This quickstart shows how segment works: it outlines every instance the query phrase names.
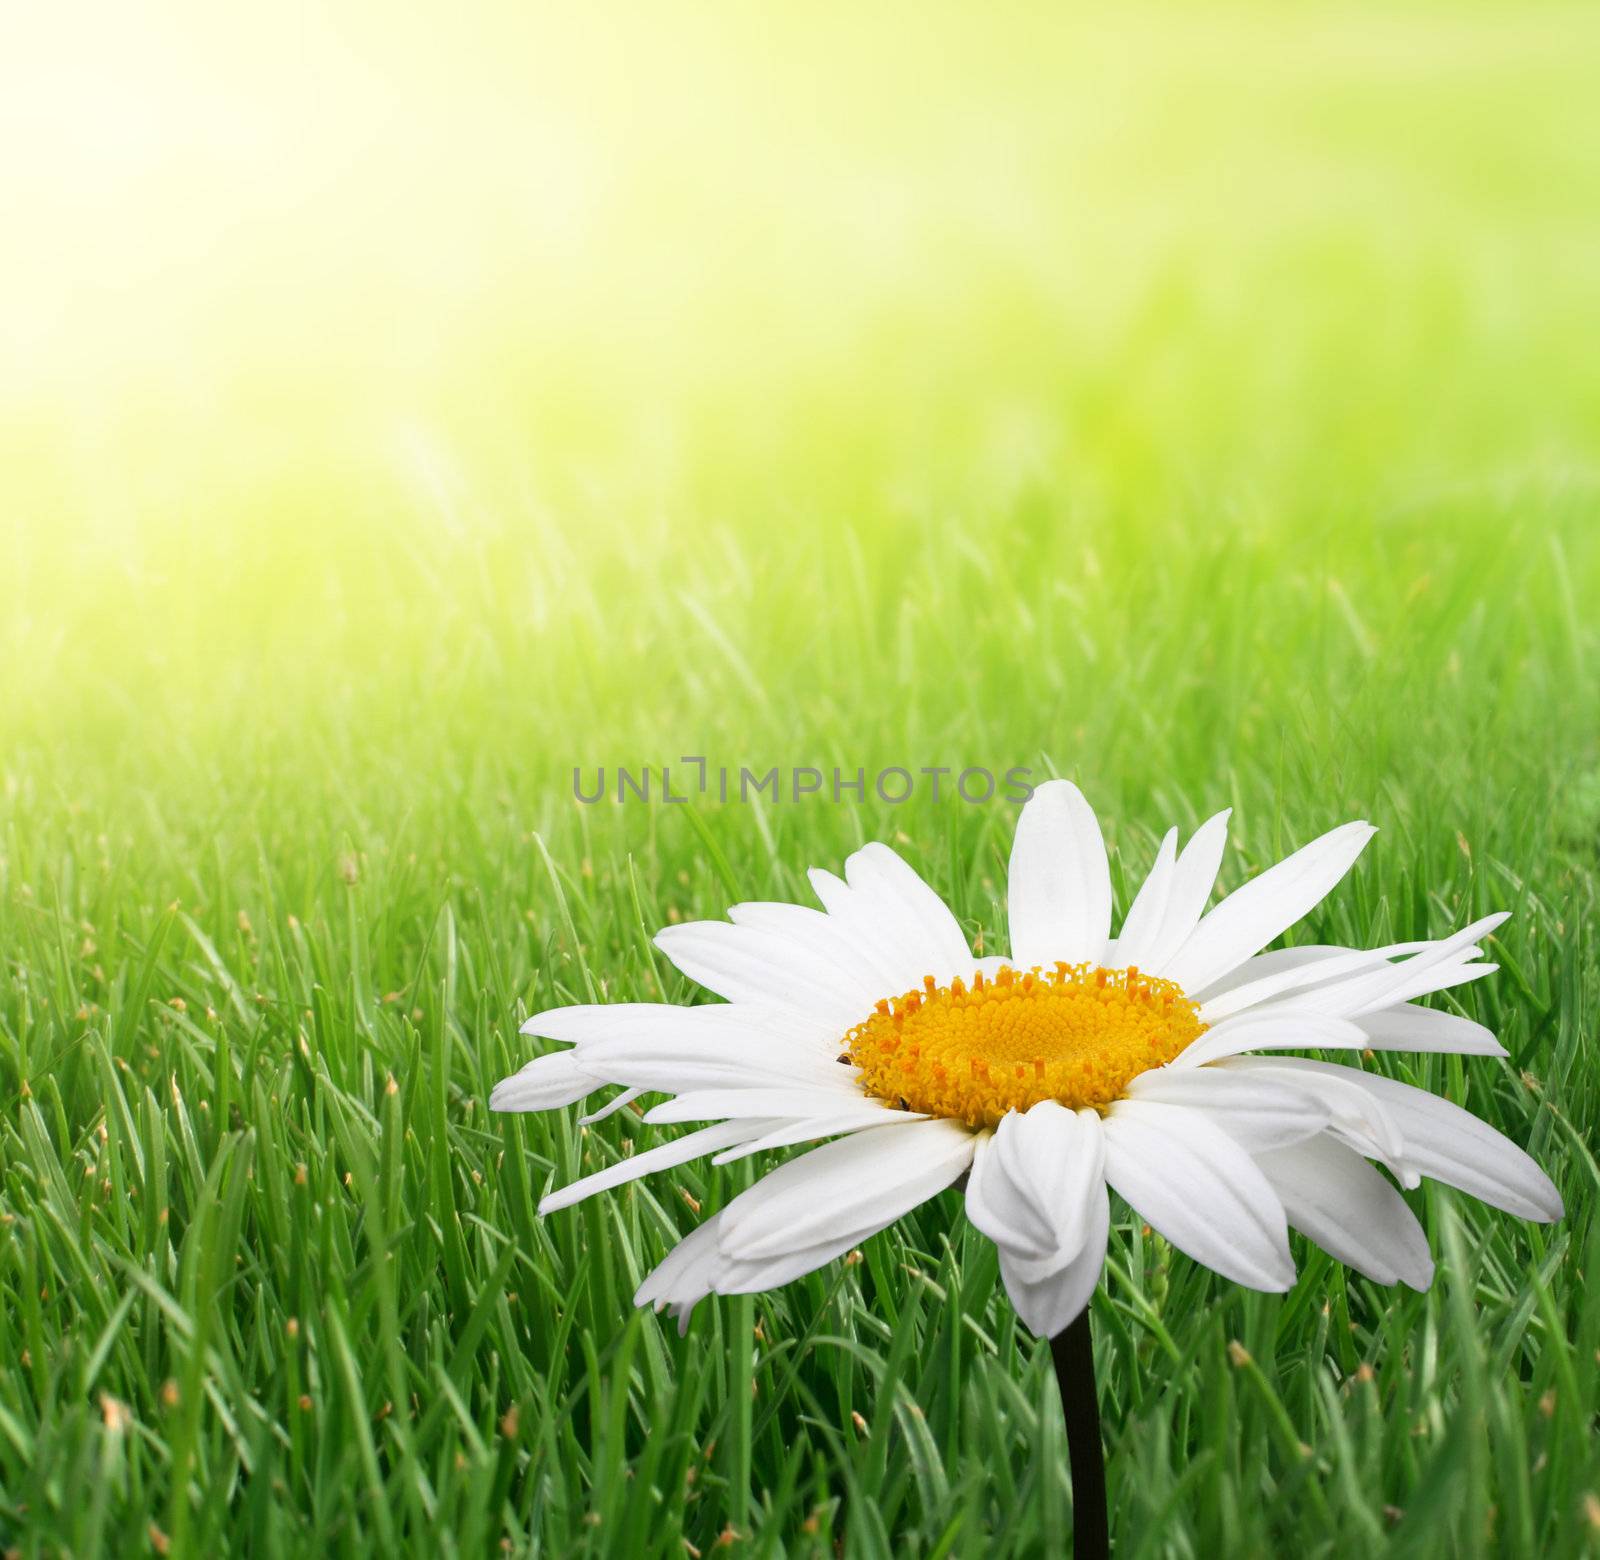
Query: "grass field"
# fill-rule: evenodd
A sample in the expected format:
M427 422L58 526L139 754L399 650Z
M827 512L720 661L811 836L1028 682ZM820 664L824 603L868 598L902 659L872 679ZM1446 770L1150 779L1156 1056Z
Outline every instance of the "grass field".
M656 1137L632 1115L492 1117L488 1090L532 1052L520 1019L563 1001L693 998L648 939L746 897L810 899L803 873L875 837L894 842L995 948L1014 807L949 800L579 805L572 772L603 766L1015 767L1078 779L1107 823L1121 907L1165 827L1236 808L1224 888L1347 817L1381 826L1354 874L1294 937L1365 944L1438 934L1501 907L1500 974L1459 996L1510 1048L1508 1062L1389 1055L1374 1063L1468 1105L1532 1151L1564 1192L1566 1219L1532 1227L1428 1183L1412 1197L1440 1264L1428 1294L1373 1287L1296 1240L1301 1282L1281 1298L1238 1290L1117 1213L1095 1321L1117 1556L1569 1556L1600 1551L1600 1316L1594 1029L1600 997L1600 356L1597 17L1581 8L1138 9L1098 26L1019 5L1001 26L937 6L920 19L795 12L774 37L643 6L615 58L598 23L552 65L508 9L437 38L364 16L311 125L345 162L340 199L265 153L238 187L188 149L206 68L257 108L291 95L266 23L131 57L175 105L147 169L83 160L8 178L48 219L34 248L0 258L10 352L0 384L0 1549L28 1556L370 1554L1033 1556L1062 1552L1072 1507L1049 1355L1014 1322L993 1256L949 1192L836 1265L772 1295L705 1302L685 1338L630 1305L641 1274L755 1169L690 1166L539 1220L542 1191ZM589 164L557 135L546 186L515 182L549 124L596 128ZM383 93L414 116L364 162L357 120Z

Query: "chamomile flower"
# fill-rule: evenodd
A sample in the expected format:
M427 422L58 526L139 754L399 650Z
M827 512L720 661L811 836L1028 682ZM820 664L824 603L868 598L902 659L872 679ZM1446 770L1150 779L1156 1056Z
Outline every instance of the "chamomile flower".
M643 1281L635 1300L672 1309L683 1327L701 1297L772 1289L823 1265L963 1179L967 1218L997 1246L1003 1280L1019 1315L1037 1335L1058 1335L1087 1305L1104 1264L1112 1190L1177 1248L1231 1280L1262 1291L1286 1291L1296 1278L1286 1235L1291 1226L1372 1280L1426 1288L1434 1271L1424 1232L1399 1191L1429 1176L1521 1218L1550 1221L1563 1211L1558 1191L1524 1150L1455 1104L1370 1070L1281 1052L1399 1050L1505 1056L1487 1028L1416 1000L1492 974L1480 943L1505 917L1492 914L1445 938L1366 949L1313 945L1261 952L1335 889L1375 831L1360 821L1331 830L1207 909L1225 844L1228 813L1211 818L1180 850L1171 830L1114 937L1111 882L1100 825L1077 787L1060 781L1042 785L1020 814L1009 865L1009 956L975 957L952 911L892 849L871 843L848 858L843 879L820 869L809 874L821 909L765 901L734 906L727 920L668 926L655 942L679 970L724 1002L689 1007L635 1003L564 1007L535 1015L523 1032L567 1043L499 1084L490 1103L504 1112L559 1108L612 1084L624 1090L589 1121L647 1092L670 1095L643 1115L649 1125L703 1124L547 1195L541 1213L708 1154L718 1163L830 1139L780 1165L703 1222Z

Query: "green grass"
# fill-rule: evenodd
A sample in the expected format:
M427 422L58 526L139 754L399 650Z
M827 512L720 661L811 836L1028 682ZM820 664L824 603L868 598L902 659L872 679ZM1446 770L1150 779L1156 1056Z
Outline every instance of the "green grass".
M0 925L4 1067L0 1526L24 1553L137 1552L153 1523L180 1553L359 1553L372 1545L669 1555L733 1529L750 1553L1041 1554L1071 1528L1062 1436L1046 1354L1017 1329L986 1245L947 1194L864 1247L860 1259L757 1299L707 1301L685 1340L630 1307L633 1286L673 1239L737 1190L739 1173L692 1166L540 1221L541 1191L652 1136L626 1113L584 1133L564 1114L493 1118L486 1094L527 1052L515 1029L525 1011L571 1000L692 996L648 946L653 927L748 896L804 896L801 869L878 835L896 840L986 941L1004 934L1000 892L1013 809L951 805L577 806L568 762L725 754L743 761L1030 763L1079 775L1105 814L1124 886L1167 823L1237 807L1229 885L1336 819L1364 813L1383 830L1349 881L1297 935L1368 943L1442 932L1493 906L1511 907L1499 976L1462 994L1511 1049L1509 1062L1386 1058L1383 1065L1466 1104L1530 1147L1564 1189L1568 1218L1536 1228L1429 1186L1414 1198L1441 1265L1428 1295L1378 1289L1304 1247L1300 1285L1281 1299L1236 1290L1121 1219L1095 1314L1119 1553L1573 1554L1592 1541L1600 1303L1583 1279L1600 1249L1594 1218L1594 845L1599 817L1593 635L1562 602L1592 598L1600 552L1588 527L1490 517L1472 529L1395 516L1340 543L1341 590L1270 537L1116 540L1042 522L1048 500L987 519L986 554L961 533L905 527L827 555L796 539L697 562L761 582L715 598L716 637L675 599L638 600L668 666L639 661L640 702L585 708L586 656L559 685L535 686L544 635L443 603L410 718L366 717L367 757L325 709L310 727L229 704L223 726L93 744L38 735L9 753ZM811 610L832 628L791 665L783 622ZM1427 578L1376 561L1427 544ZM608 626L580 603L572 632L603 647ZM390 689L393 667L349 675Z
M1467 1105L1531 1150L1563 1190L1566 1218L1532 1227L1429 1184L1412 1196L1440 1266L1428 1294L1373 1287L1297 1241L1301 1281L1281 1298L1232 1288L1119 1214L1094 1314L1117 1556L1576 1556L1600 1549L1600 1298L1593 1034L1600 1005L1600 451L1593 17L1580 10L1139 11L1108 32L1024 6L1005 37L940 10L903 76L894 26L845 59L840 119L815 124L807 59L833 70L843 22L789 27L798 63L733 78L792 198L767 209L714 112L679 123L671 155L729 198L675 238L723 234L713 300L645 285L657 250L610 254L605 317L496 292L495 352L438 349L399 464L333 415L387 402L389 356L250 383L245 367L209 400L161 360L128 427L37 407L0 519L0 1549L25 1555L708 1554L1023 1557L1059 1553L1072 1528L1065 1451L1046 1350L1019 1332L985 1243L947 1193L840 1263L771 1295L703 1303L686 1338L630 1306L641 1274L760 1167L686 1167L539 1220L542 1191L658 1138L626 1111L584 1132L565 1113L495 1118L488 1090L532 1052L516 1031L527 1012L568 1001L694 998L648 941L656 927L753 897L810 900L803 873L877 837L902 849L989 947L1004 937L1004 864L1016 811L949 801L578 806L575 765L984 766L1077 778L1107 823L1121 905L1166 827L1236 808L1224 887L1347 817L1381 826L1363 861L1294 938L1374 943L1438 934L1501 907L1500 975L1443 998L1498 1030L1509 1061L1386 1056L1373 1063ZM443 282L423 323L446 334L454 305ZM965 96L936 73L961 58Z

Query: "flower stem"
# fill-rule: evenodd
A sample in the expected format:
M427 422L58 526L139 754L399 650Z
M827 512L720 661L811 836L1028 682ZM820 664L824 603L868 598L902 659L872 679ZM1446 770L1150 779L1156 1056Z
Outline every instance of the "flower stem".
M1073 1497L1073 1553L1076 1560L1104 1560L1110 1553L1103 1456L1088 1306L1068 1327L1050 1339L1051 1354L1061 1398L1068 1445Z

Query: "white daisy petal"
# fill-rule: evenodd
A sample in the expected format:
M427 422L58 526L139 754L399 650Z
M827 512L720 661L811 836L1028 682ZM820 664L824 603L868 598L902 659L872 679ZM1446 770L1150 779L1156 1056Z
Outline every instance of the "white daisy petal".
M1558 1189L1528 1154L1508 1138L1466 1110L1430 1092L1372 1072L1304 1059L1295 1062L1298 1069L1347 1080L1368 1091L1390 1116L1402 1138L1406 1163L1421 1174L1459 1189L1498 1209L1541 1223L1561 1217L1564 1205Z
M1063 1260L1075 1254L1084 1241L1091 1193L1103 1183L1104 1152L1102 1120L1094 1109L1071 1110L1052 1100L1043 1100L1023 1113L1012 1112L1003 1119L995 1136L998 1160L1024 1199L1029 1201L1052 1238L1049 1254Z
M994 1132L983 1132L977 1136L972 1166L968 1178L964 1199L968 1218L987 1238L1012 1250L1032 1256L1042 1256L1052 1249L1051 1228L1030 1199L1023 1197L1001 1163Z
M753 1044L809 1048L828 1056L837 1055L839 1030L833 1021L776 1004L739 1002L706 1004L684 1010L702 1030L733 1033L746 1038Z
M684 1275L670 1281L671 1297L677 1306L691 1305L708 1289L725 1295L761 1291L785 1284L829 1263L897 1219L906 1209L893 1200L881 1207L876 1222L852 1219L843 1234L834 1229L811 1243L771 1253L752 1252L727 1232L730 1220L736 1225L755 1210L756 1227L761 1226L760 1205L765 1199L769 1177L743 1193L711 1221L716 1227L716 1255L698 1257L684 1264Z
M1360 1015L1356 1022L1366 1035L1368 1046L1375 1050L1404 1050L1504 1057L1509 1054L1493 1033L1483 1025L1462 1016L1440 1010L1404 1004Z
M758 1136L772 1128L777 1123L758 1119L718 1123L625 1159L548 1194L540 1202L539 1213L549 1214L579 1202L592 1195L660 1170L670 1168L724 1148L747 1137Z
M1066 781L1052 781L1040 786L1023 808L1019 818L1010 859L1008 897L1011 956L1015 966L1024 969L1056 963L1099 962L1106 949L1110 929L1111 895L1109 869L1102 833L1093 812L1077 787Z
M1499 964L1462 959L1413 973L1410 979L1387 991L1381 1000L1383 1006L1397 1004L1459 987L1498 972ZM1353 1016L1359 1020L1368 1013L1380 1010L1379 1002L1373 1001Z
M890 1116L895 1121L922 1119L861 1094L858 1089L846 1082L836 1089L825 1090L794 1087L713 1088L692 1090L652 1107L643 1118L648 1124L664 1124L763 1116L788 1119L809 1116L836 1116L858 1106L862 1115Z
M1332 830L1237 889L1206 915L1170 961L1164 961L1157 972L1177 982L1187 990L1202 989L1260 950L1317 905L1341 881L1376 830L1369 823L1353 822Z
M1325 1048L1364 1049L1368 1041L1365 1032L1353 1022L1320 1014L1303 1012L1287 1004L1271 1009L1259 1009L1225 1021L1204 1032L1167 1065L1172 1070L1188 1069L1248 1051Z
M1027 1264L1017 1260L1004 1245L999 1248L1000 1268L1007 1292L1021 1320L1037 1337L1053 1337L1072 1323L1089 1303L1104 1265L1109 1231L1109 1200L1101 1181L1090 1198L1083 1241L1076 1255L1062 1268L1040 1275Z
M1056 1270L1077 1254L1085 1238L1092 1192L1103 1187L1104 1152L1100 1119L1093 1110L1073 1111L1052 1100L1044 1100L1024 1112L1008 1112L992 1135L980 1140L968 1182L966 1202L968 1216L979 1230L1023 1260L1044 1261Z
M715 1156L712 1163L721 1166L762 1152L875 1128L884 1124L882 1110L868 1101L865 1108L849 1107L827 1116L808 1116L787 1122L761 1137L735 1146ZM896 1120L901 1119L902 1113L896 1113Z
M1478 943L1510 919L1510 911L1497 911L1481 917L1446 937L1429 943L1409 958L1393 966L1393 988L1404 995L1394 995L1381 991L1366 1002L1368 1008L1387 1006L1396 1001L1409 999L1421 992L1408 989L1414 986L1419 972L1435 967L1469 962L1481 954Z
M837 1053L838 1027L834 1022L773 1003L742 1001L691 1007L661 1003L625 1003L571 1006L537 1014L523 1023L522 1032L584 1046L592 1042L626 1038L647 1038L682 1033L729 1032L745 1036L753 1048L768 1042L819 1049L829 1055Z
M918 945L929 961L922 974L932 974L943 984L972 960L971 949L957 919L946 904L909 864L888 846L873 841L847 859L845 876L852 886L880 904L893 901L918 929Z
M1383 1285L1403 1282L1420 1291L1431 1284L1434 1266L1424 1231L1400 1194L1357 1153L1325 1135L1259 1155L1256 1161L1283 1204L1289 1222L1334 1257Z
M623 1090L601 1107L577 1118L578 1125L585 1126L600 1122L624 1108L646 1091L640 1088L629 1088Z
M1297 1084L1291 1077L1232 1072L1215 1065L1187 1069L1159 1068L1138 1076L1128 1087L1125 1095L1133 1100L1178 1106L1197 1111L1253 1153L1284 1146L1317 1134L1330 1123L1330 1111L1303 1079Z
M790 1282L832 1262L898 1218L898 1213L875 1226L841 1239L830 1240L802 1249L759 1258L730 1257L725 1249L720 1251L715 1281L716 1292L729 1295L764 1291Z
M727 914L733 923L790 937L798 945L846 973L855 987L876 997L895 996L908 988L894 984L880 964L867 954L840 923L825 912L800 905L769 902L747 902L731 906Z
M578 1004L546 1010L530 1016L520 1027L520 1033L574 1044L663 1021L671 1021L687 1010L676 1004L650 1003L617 1003L613 1004Z
M779 1167L725 1209L721 1244L725 1255L745 1260L774 1256L830 1241L863 1238L946 1188L970 1166L975 1136L962 1123L945 1120L919 1120L902 1116L902 1122L835 1140Z
M758 1045L729 1025L681 1023L649 1038L619 1038L592 1042L578 1050L584 1068L601 1077L637 1088L673 1092L707 1088L768 1086L816 1089L857 1089L855 1068L837 1062L839 1052L770 1042Z
M1390 1115L1372 1093L1349 1081L1326 1072L1308 1073L1301 1068L1301 1059L1276 1056L1235 1056L1211 1064L1198 1071L1273 1081L1313 1090L1328 1113L1328 1132L1364 1156L1384 1163L1409 1188L1418 1184L1420 1177L1404 1163L1404 1140ZM1336 1067L1335 1072L1351 1070Z
M1449 959L1427 959L1420 954L1396 963L1353 974L1289 994L1283 1001L1310 1012L1320 1012L1354 1019L1360 1016L1475 980L1493 972L1498 966L1478 963L1471 952Z
M1410 957L1322 984L1293 998L1297 1005L1342 1017L1352 1017L1412 999L1488 972L1489 966L1477 966L1477 974L1461 975L1462 967L1471 967L1478 939L1507 919L1504 912L1482 918L1447 938L1427 943Z
M606 1080L589 1072L579 1065L575 1051L563 1050L538 1057L526 1064L520 1071L497 1084L490 1095L490 1109L505 1112L532 1112L556 1108L572 1103L605 1086Z
M1292 1287L1295 1275L1282 1206L1250 1156L1233 1138L1197 1113L1175 1106L1121 1100L1112 1106L1104 1124L1106 1180L1147 1222L1181 1250L1223 1276L1257 1290L1282 1291Z
M1147 970L1160 936L1171 891L1176 858L1177 829L1169 829L1158 849L1156 859L1128 911L1118 936L1107 950L1107 964L1112 967L1132 966Z
M686 1333L691 1312L698 1301L711 1293L715 1273L721 1259L717 1244L720 1215L713 1215L700 1224L673 1247L640 1285L634 1296L635 1306L652 1305L658 1311L669 1306L678 1320L680 1335Z
M1388 968L1393 949L1381 948L1369 950L1337 949L1318 949L1318 957L1297 962L1232 986L1207 997L1199 1005L1199 1016L1206 1023L1213 1024L1252 1008L1289 999L1290 995L1321 987L1327 983L1354 974L1366 974ZM1257 962L1251 959L1243 968Z
M800 945L785 934L712 920L668 926L656 935L655 944L681 972L705 988L733 1002L771 1002L829 1020L845 1030L869 1012L880 993L864 985L824 957Z
M1168 964L1195 931L1214 887L1227 841L1227 829L1232 810L1224 810L1206 821L1195 833L1176 860L1171 886L1160 929L1147 952L1147 973L1165 974ZM1138 962L1128 958L1125 963Z
M712 1292L726 1295L764 1291L784 1285L842 1256L866 1236L820 1244L799 1251L753 1261L729 1257L720 1249L722 1214L707 1220L674 1248L640 1288L635 1297L635 1304L653 1304L658 1311L669 1306L678 1321L680 1335L686 1333L693 1306Z
M874 880L870 890L853 887L842 878L815 867L808 872L809 879L830 920L881 974L879 995L897 995L915 988L929 972L930 951L925 945L921 927L907 906L883 892L881 883Z
M1188 995L1197 1002L1206 1006L1215 998L1262 978L1281 974L1339 956L1368 952L1339 945L1304 944L1257 954L1204 987L1191 991ZM1396 944L1370 951L1386 960L1433 946L1430 940ZM1314 984L1327 978L1314 970L1306 970L1305 983Z

